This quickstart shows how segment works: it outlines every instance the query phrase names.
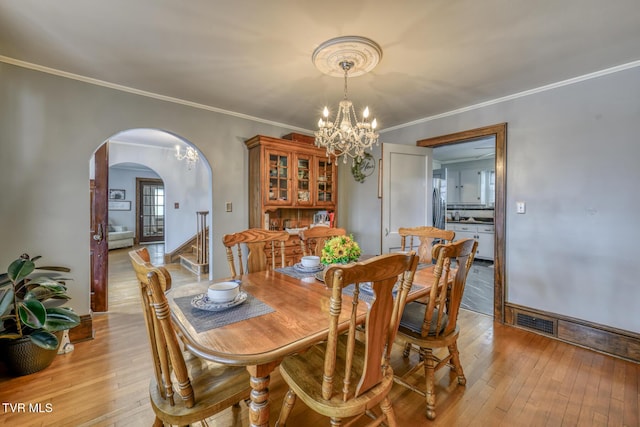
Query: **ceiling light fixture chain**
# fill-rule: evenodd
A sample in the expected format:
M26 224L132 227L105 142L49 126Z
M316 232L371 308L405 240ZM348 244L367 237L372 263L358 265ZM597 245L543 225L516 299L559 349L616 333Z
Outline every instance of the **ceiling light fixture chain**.
M314 51L313 60L317 67L326 74L336 75L336 69L342 69L344 78L344 98L339 104L336 116L333 122L329 119L329 111L326 106L323 111L323 116L318 122L318 130L314 132L316 146L325 148L327 157L336 159L342 156L345 165L348 158L352 158L352 165L363 158L367 149L371 149L374 144L378 145L378 139L379 135L376 131L377 123L376 118L369 122L369 108L365 108L362 114L362 121L359 121L352 103L348 98L348 72L355 68L359 75L370 71L378 62L382 53L380 47L371 40L354 36L332 39L324 43ZM335 64L335 58L340 58Z
M349 61L342 61L340 64L344 71L344 99L348 98L347 92L348 93L347 85L348 71L353 67L354 63Z

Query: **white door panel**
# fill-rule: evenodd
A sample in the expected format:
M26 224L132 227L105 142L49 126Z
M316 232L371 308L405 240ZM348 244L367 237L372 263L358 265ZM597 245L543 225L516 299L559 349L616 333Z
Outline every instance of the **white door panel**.
M432 181L431 148L394 144L382 144L382 165L382 242L381 246L383 254L400 250L400 237L397 230L401 227L409 227L425 225L431 225L431 203Z

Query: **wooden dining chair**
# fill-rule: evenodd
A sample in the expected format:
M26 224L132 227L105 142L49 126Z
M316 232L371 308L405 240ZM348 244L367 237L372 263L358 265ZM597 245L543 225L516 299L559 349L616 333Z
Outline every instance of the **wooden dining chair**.
M173 425L189 425L197 421L201 421L249 397L251 388L249 375L245 368L228 366L200 359L189 352L181 350L178 338L170 319L170 311L161 281L163 275L160 268L146 266L138 262L142 259L132 250L130 256L140 283L143 311L150 343L155 374L150 381L149 390L151 405L156 415L155 426L160 426L166 423ZM142 274L146 267L148 273Z
M284 399L280 415L276 426L284 426L295 402L299 398L311 409L330 418L331 426L343 425L341 420L366 414L378 419L369 425L378 425L385 420L390 427L397 426L392 406L388 396L393 384L393 371L389 364L389 355L398 326L398 321L412 283L417 261L415 252L380 255L363 262L352 264L331 266L325 276L326 284L331 290L329 313L329 334L326 341L313 347L306 352L285 358L280 366L280 374L290 388ZM356 318L359 297L364 291L359 288L365 282L370 282L375 298L368 308L362 340L356 339L357 327L363 319ZM343 289L354 283L353 302L344 302L346 313L350 313L348 333L344 333L338 326L343 303ZM379 405L381 413L375 414L372 409ZM394 286L398 281L399 285L394 299Z
M415 250L418 254L419 264L433 264L432 250L435 244L442 243L448 243L453 241L455 237L455 232L450 230L443 230L435 227L427 226L418 226L414 227L400 227L398 233L401 237L401 251ZM410 353L412 347L410 343L406 343L405 352L407 358ZM423 297L416 301L426 304L429 297Z
M227 258L232 278L245 273L245 264L243 261L243 247L246 247L247 252L246 267L246 273L258 272L269 269L269 266L265 249L269 247L271 262L271 269L285 266L285 244L289 237L289 233L285 231L273 231L255 228L223 236L223 243L226 249ZM234 259L234 246L236 251L237 259ZM277 258L281 259L279 263L275 262Z
M448 364L457 376L458 384L463 385L467 383L460 361L457 343L459 332L457 320L468 271L472 265L478 243L473 239L465 239L453 243L436 245L433 250L433 256L437 261L434 271L434 282L442 285L432 286L427 305L414 302L406 304L400 322L397 340L403 340L419 349L419 362L401 377L393 378L396 382L418 393L426 398L426 417L432 420L436 417L435 408L435 372ZM405 380L417 371L424 367L426 391L421 390ZM448 354L441 359L434 355L433 349L447 348ZM457 268L452 272L451 263L456 260ZM408 357L409 353L405 346L404 357ZM454 274L451 281L450 274Z
M452 242L455 237L455 232L450 230L443 230L435 227L425 226L419 226L415 227L403 227L399 228L398 233L401 237L401 250L404 251L416 250L419 258L419 263L432 263L432 249L435 244Z
M342 236L346 235L346 230L342 228L336 228L317 226L312 228L300 231L298 235L303 256L307 256L311 255L322 256L322 250L327 240L335 236Z
M129 252L129 257L137 277L139 281L143 281L150 269L156 268L160 274L159 279L162 288L165 292L172 288L172 279L168 270L162 266L154 266L150 261L150 256L146 247L143 247Z

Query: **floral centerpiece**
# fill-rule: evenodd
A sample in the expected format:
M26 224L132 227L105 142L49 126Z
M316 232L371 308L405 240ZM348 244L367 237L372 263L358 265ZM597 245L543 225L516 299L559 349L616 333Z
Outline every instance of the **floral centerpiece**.
M357 242L354 240L352 235L348 236L337 236L333 237L326 242L322 250L321 263L326 265L342 263L342 264L356 261L360 256L361 250Z

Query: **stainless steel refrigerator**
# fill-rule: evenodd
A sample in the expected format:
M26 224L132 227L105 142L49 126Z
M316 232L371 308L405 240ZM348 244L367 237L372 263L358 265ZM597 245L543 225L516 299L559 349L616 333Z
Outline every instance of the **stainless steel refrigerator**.
M433 205L433 226L440 229L445 229L446 203L446 180L439 178L433 178L433 200L432 198Z

